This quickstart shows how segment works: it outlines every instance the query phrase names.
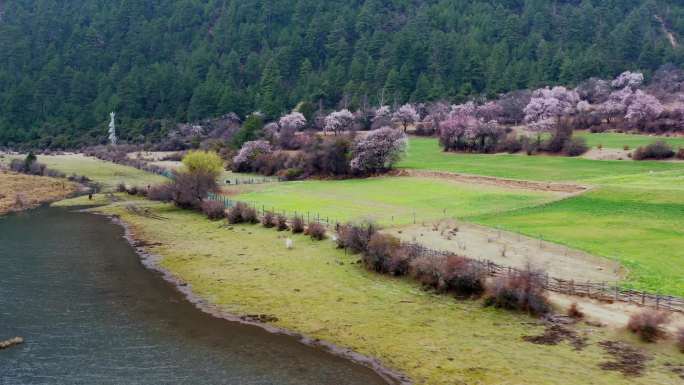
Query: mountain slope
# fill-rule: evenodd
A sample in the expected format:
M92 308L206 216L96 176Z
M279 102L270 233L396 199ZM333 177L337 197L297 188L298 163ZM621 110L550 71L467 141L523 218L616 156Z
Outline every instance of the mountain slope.
M646 0L471 0L359 0L343 2L312 0L147 0L17 0L0 4L0 146L26 142L45 147L62 147L103 140L109 111L118 111L122 139L139 141L162 135L168 122L193 120L233 111L242 115L257 109L273 116L304 99L326 105L376 103L379 97L390 103L410 100L459 99L482 93L490 94L549 83L573 83L590 76L611 76L626 69L653 70L664 63L684 64L683 48L672 45L663 30L665 24L675 37L684 32L684 7L673 2Z

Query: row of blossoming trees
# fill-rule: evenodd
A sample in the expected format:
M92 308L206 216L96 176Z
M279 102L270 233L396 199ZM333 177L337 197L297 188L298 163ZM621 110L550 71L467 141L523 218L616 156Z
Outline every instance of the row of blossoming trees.
M575 129L589 129L600 132L608 129L646 131L679 131L684 129L684 93L674 90L664 91L669 83L684 84L684 71L671 69L655 75L652 84L645 88L643 73L625 71L613 80L591 78L572 89L561 86L511 92L489 101L470 102L454 105L443 102L407 104L393 108L387 105L362 109L352 112L346 108L325 114L319 112L310 116L310 122L297 109L264 127L259 140L247 142L233 159L233 170L257 172L269 175L277 174L287 178L300 178L316 174L339 176L379 173L388 170L400 156L405 146L405 133L410 129L417 135L437 135L445 151L459 151L484 153L525 151L529 154L540 152L561 153L572 156L578 155L588 150L582 139L572 137ZM371 129L371 133L356 136L355 131ZM324 131L330 135L320 135L314 131Z

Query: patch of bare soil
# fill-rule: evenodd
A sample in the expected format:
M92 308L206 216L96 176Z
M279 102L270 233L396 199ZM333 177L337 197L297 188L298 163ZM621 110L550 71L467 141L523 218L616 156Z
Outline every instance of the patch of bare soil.
M645 308L637 304L633 304L621 302L604 302L589 298L572 296L556 293L549 293L549 299L556 308L564 310L568 309L572 303L576 303L579 309L584 315L588 323L616 328L626 328L630 317L643 311ZM673 333L679 328L684 326L684 314L672 312L669 323L664 327L668 332Z
M623 342L615 341L603 341L598 343L608 354L612 356L613 360L604 362L599 364L601 369L609 371L618 371L627 376L640 376L645 369L645 364L650 358L642 351Z
M630 161L632 160L629 155L631 152L631 150L616 149L608 148L599 149L597 148L593 148L582 155L583 158L595 160L626 160Z
M389 229L385 232L395 235L405 242L418 243L432 249L448 251L473 259L488 260L504 266L524 268L530 265L536 268L545 270L552 277L579 281L614 282L620 280L624 273L623 268L618 263L567 247L514 233L454 220L443 220L430 225L415 225L402 228Z
M433 171L400 169L402 170L394 170L392 174L395 176L405 176L422 177L437 178L466 183L491 185L500 187L516 189L522 189L536 191L554 192L566 194L578 194L587 191L590 187L576 184L557 183L520 180L499 178L493 177L454 173Z
M557 345L565 340L572 345L577 352L583 349L587 346L587 338L579 335L573 330L561 324L553 323L547 326L543 334L536 336L524 336L523 339L528 342L541 345Z

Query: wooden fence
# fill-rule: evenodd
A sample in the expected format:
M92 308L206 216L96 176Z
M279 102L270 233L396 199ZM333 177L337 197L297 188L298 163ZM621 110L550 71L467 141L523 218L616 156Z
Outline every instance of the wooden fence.
M583 280L569 280L552 277L545 273L540 274L538 279L548 291L564 294L587 297L603 301L616 301L684 313L684 298L657 294L623 288L616 283L600 282L594 282ZM341 223L331 217L323 216L316 212L279 210L258 205L248 202L241 202L254 208L260 216L267 212L271 212L277 215L281 214L289 218L296 217L301 217L308 223L314 221L334 228ZM470 259L478 266L485 271L488 276L496 277L503 276L513 277L524 273L521 269L497 264L489 260L480 260ZM408 245L415 248L415 255L423 255L435 257L443 257L454 254L454 252L431 249L416 243ZM240 202L231 199L224 195L210 193L208 199L222 202L227 209Z
M541 282L545 289L552 292L577 296L581 296L609 302L615 301L622 302L659 309L680 312L684 313L684 298L650 293L643 291L622 288L615 283L599 282L594 282L583 280L569 280L552 277L545 273L537 273L539 282ZM487 275L494 277L513 277L521 275L523 271L517 268L500 265L488 260L472 260L478 267L485 271ZM409 244L416 250L416 254L434 257L443 257L455 254L451 252L430 249L418 244Z
M207 199L223 203L225 208L230 208L239 203L242 203L250 207L254 208L259 216L263 216L266 212L270 212L276 215L282 215L290 219L297 217L302 218L306 223L315 222L320 223L332 228L341 223L335 218L328 216L322 215L318 212L308 211L285 210L264 205L259 205L254 202L250 202L233 200L224 195L219 194L209 193Z

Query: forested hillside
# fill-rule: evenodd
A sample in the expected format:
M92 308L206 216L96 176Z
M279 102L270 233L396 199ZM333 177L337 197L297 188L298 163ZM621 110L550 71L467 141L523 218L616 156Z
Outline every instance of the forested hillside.
M477 95L490 95L509 90L557 83L572 84L591 76L611 77L627 69L641 69L647 74L665 63L684 64L684 6L677 1L635 0L377 0L326 1L316 0L13 0L0 2L0 146L22 143L55 148L104 141L109 111L117 111L121 138L130 141L153 140L175 123L235 112L242 116L257 109L274 118L304 99L327 107L377 104L380 96L387 104L440 99L456 101Z

